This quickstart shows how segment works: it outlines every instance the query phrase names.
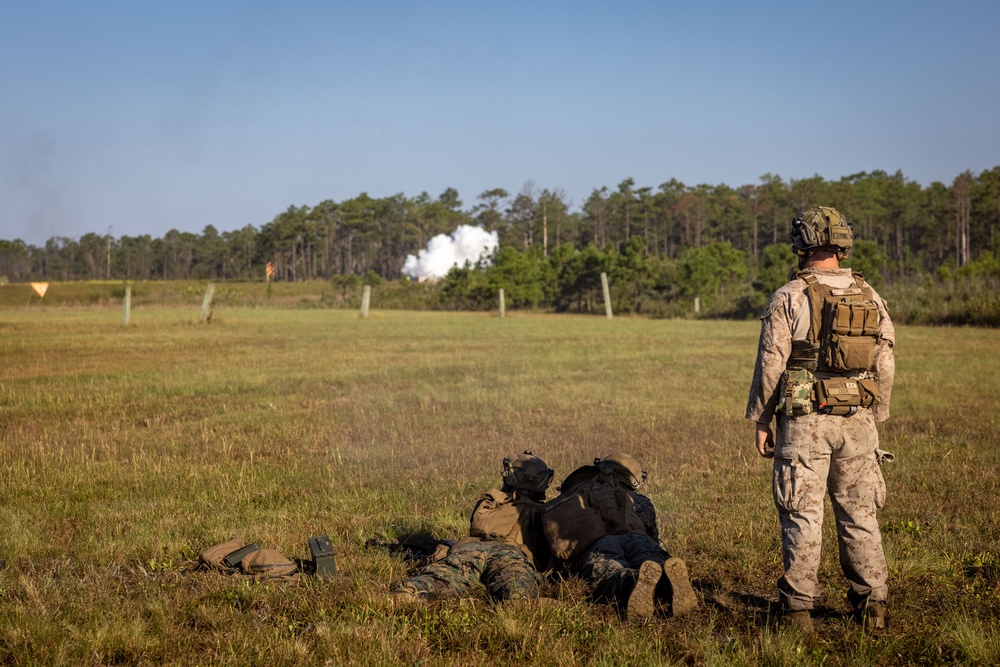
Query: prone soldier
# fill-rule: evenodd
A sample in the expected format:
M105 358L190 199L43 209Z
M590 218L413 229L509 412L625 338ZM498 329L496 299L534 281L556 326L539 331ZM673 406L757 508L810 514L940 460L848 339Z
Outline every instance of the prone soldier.
M393 586L389 596L395 603L439 597L467 597L484 586L490 599L498 602L514 599L534 599L539 597L544 585L543 571L548 567L549 551L542 530L540 514L546 491L554 474L543 460L527 451L513 459L504 458L501 488L488 491L478 502L471 515L469 535L450 547L445 557L422 568L417 574Z
M547 504L543 516L543 526L553 556L590 585L594 599L614 603L628 620L646 619L653 616L659 603L667 607L672 615L679 616L697 608L698 602L689 580L685 563L661 548L655 509L651 499L637 492L648 477L636 459L627 454L616 453L595 459L594 466L584 466L571 473L560 487L561 494Z

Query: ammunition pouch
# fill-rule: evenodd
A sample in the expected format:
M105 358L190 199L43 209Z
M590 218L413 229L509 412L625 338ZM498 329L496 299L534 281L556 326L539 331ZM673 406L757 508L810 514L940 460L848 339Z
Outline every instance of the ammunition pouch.
M881 398L876 383L871 379L830 378L816 381L815 386L818 411L824 414L847 416L856 413L859 407L869 408L879 402Z

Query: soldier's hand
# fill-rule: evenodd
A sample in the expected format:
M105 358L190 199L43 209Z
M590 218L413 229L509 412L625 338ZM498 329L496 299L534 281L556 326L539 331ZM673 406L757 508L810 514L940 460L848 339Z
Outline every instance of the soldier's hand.
M759 453L762 457L769 458L773 458L774 454L774 438L772 430L769 424L756 423L756 446Z

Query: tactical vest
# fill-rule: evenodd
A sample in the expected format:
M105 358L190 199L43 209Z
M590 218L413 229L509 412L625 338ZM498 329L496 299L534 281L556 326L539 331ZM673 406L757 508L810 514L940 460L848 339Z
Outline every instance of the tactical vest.
M879 311L872 291L859 272L852 275L856 285L845 288L835 288L821 283L812 272L801 272L796 275L807 283L806 292L810 310L810 322L806 341L793 341L791 354L783 378L783 413L788 416L800 416L812 412L814 408L823 413L844 416L855 414L859 407L870 408L881 399L876 382L861 375L873 369L876 349L879 341ZM833 377L816 379L816 372Z
M515 496L499 490L494 489L487 492L475 507L470 522L470 536L489 541L500 542L517 546L535 563L533 525L535 518L541 510L542 505L533 501Z
M813 273L801 272L796 275L807 283L806 292L810 308L810 324L806 341L794 341L787 368L843 375L871 370L878 341L879 314L872 290L865 283L861 274L854 273L855 287L835 288L821 283Z
M575 485L572 489L546 504L542 519L544 533L553 555L560 560L569 561L581 555L600 538L609 534L646 533L648 529L636 509L635 493L624 488L613 480L606 479L602 475L590 481Z

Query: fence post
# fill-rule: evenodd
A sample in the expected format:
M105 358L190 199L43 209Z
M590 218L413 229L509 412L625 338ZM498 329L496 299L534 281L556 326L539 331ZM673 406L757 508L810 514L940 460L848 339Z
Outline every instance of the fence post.
M501 288L499 291L499 314L500 318L505 318L505 299L504 290Z
M212 304L215 288L215 283L209 283L206 289L198 321L200 323L207 323L210 321L212 313Z
M366 284L363 288L363 292L360 316L362 318L367 318L369 311L371 290L371 286Z
M604 271L601 274L601 278L606 314L608 320L613 319L612 306L610 296L609 285L607 275Z
M126 327L129 325L131 304L131 286L126 286L123 301L122 320L123 318L122 326Z

